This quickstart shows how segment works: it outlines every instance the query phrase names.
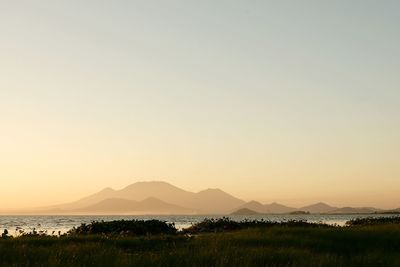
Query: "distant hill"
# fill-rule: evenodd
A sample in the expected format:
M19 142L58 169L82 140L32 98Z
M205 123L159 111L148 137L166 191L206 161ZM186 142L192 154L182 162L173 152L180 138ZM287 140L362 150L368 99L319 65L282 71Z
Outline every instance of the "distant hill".
M158 214L187 214L194 213L195 211L175 205L164 202L156 198L148 198L142 201L138 201L116 198L111 198L99 202L82 209L78 210L78 212L88 213L93 214Z
M184 208L191 211L195 211L201 214L208 214L227 213L246 202L233 196L219 189L208 189L195 193L184 190L165 182L155 181L150 182L138 182L130 185L120 190L115 190L108 188L102 190L94 194L74 202L56 206L48 207L49 210L56 210L66 212L76 210L81 210L89 206L108 199L121 199L139 201L150 198L156 198L166 203Z
M226 213L235 208L245 203L246 202L229 194L219 189L206 189L195 194L193 198L188 200L187 202L182 202L181 205L186 204L186 206L207 212L208 213L219 213L221 212Z
M98 192L87 197L85 197L77 201L70 203L59 205L49 207L50 209L61 210L69 210L80 209L87 206L95 204L106 199L113 198L115 197L116 193L116 191L110 188L106 188Z
M177 205L181 205L185 203L194 197L195 193L184 190L165 182L155 181L151 181L149 182L138 182L130 185L122 189L115 192L115 197L134 200L139 201L150 197L154 197L166 202Z
M329 213L334 214L370 214L380 211L374 208L362 207L364 208L346 207L342 207L344 208L339 208L329 212Z
M230 214L231 215L259 215L263 213L260 213L253 210L246 208L242 208L240 209L235 211Z
M115 190L111 188L106 188L98 192L71 203L40 208L10 211L3 211L2 214L117 214L224 214L241 214L245 215L260 214L359 214L370 214L379 212L386 213L396 213L400 212L400 208L392 210L384 210L368 207L357 208L351 207L338 208L322 202L299 208L290 207L274 202L269 204L265 204L255 201L246 202L227 193L219 189L207 189L196 193L184 190L165 182L157 181L151 181L149 182L137 182L119 190Z
M240 209L248 209L254 211L258 213L267 214L278 214L289 213L293 211L296 211L296 208L288 207L275 202L270 204L263 204L259 202L255 201L250 201L239 207L237 208Z
M400 208L396 208L398 209L387 210L382 212L382 213L393 214L399 214L400 212Z
M298 210L319 214L324 213L329 213L333 211L339 209L336 207L334 207L322 202L321 202L314 204L299 208Z
M288 214L295 215L306 215L311 213L306 211L296 210L298 211L293 211Z
M247 215L251 215L255 212L258 214L291 214L295 215L316 214L363 214L386 213L399 213L400 209L388 210L384 210L371 207L349 207L337 208L321 202L300 208L298 209L289 207L279 204L275 203L269 204L262 204L256 201L249 201L230 214L235 214L250 213Z
M295 208L290 207L274 202L270 204L265 204L264 206L266 209L267 213L279 214L280 213L288 213L298 210Z
M250 201L236 208L235 211L237 210L246 209L254 211L258 213L265 213L265 208L263 204L259 202L255 201Z

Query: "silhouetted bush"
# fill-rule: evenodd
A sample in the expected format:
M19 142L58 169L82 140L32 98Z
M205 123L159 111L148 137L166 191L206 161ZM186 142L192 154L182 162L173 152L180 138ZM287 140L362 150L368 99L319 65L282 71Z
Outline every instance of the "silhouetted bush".
M9 238L8 234L8 230L6 229L4 229L4 231L2 235L0 236L4 239Z
M371 217L365 218L357 218L346 222L346 225L351 226L360 226L373 225L392 224L400 224L400 216L394 216L390 217L383 217L375 218Z
M182 230L183 233L193 234L209 232L224 232L244 229L253 228L260 228L276 226L283 227L335 227L333 226L321 223L311 223L306 221L298 220L293 220L281 222L262 220L252 220L234 221L227 217L216 219L205 219L201 222L194 224L190 227Z
M71 229L67 234L74 235L95 235L100 234L129 236L133 235L140 236L146 235L167 234L176 234L177 230L173 223L167 223L163 221L155 220L117 220L119 221L99 222L93 222L89 224L82 224L78 227Z
M97 266L163 266L167 267L192 266L212 266L216 267L231 266L257 266L274 267L278 266L295 267L319 267L323 266L338 267L351 267L355 266L370 267L400 267L400 227L395 224L359 227L326 227L316 224L302 224L306 227L289 227L299 222L286 222L284 223L271 223L272 227L256 228L213 234L206 233L190 237L182 235L117 236L91 235L66 235L62 237L51 236L27 238L22 237L14 238L0 239L0 267L19 266Z

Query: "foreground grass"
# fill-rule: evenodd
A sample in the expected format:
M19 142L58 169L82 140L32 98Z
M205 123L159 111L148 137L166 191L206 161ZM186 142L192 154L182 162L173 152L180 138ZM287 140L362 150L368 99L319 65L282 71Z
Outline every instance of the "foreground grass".
M278 226L244 229L230 232L204 233L192 236L180 235L156 235L140 237L103 236L97 235L53 237L46 236L30 237L24 237L0 240L0 266L301 266L400 266L400 224L389 224L387 225L370 225L355 227L326 227Z

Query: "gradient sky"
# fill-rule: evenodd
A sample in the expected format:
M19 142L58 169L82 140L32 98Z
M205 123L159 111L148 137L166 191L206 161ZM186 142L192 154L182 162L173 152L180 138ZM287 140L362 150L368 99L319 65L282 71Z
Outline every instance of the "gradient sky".
M163 180L191 191L217 187L246 200L254 199L264 202L278 201L290 205L297 206L323 200L333 205L374 206L389 208L400 207L400 1L341 1L187 1L28 1L2 0L0 6L0 209L37 206L71 201L109 186L118 189L136 181Z

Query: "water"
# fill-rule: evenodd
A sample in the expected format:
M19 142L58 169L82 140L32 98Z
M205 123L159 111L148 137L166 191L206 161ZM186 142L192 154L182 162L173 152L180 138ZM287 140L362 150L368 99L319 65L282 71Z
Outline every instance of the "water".
M7 229L11 235L18 235L18 231L21 229L28 233L34 229L38 231L45 231L49 234L61 232L64 233L73 228L78 226L83 223L89 223L93 221L108 221L125 219L126 220L138 219L143 220L156 219L172 223L179 229L188 227L207 218L220 218L227 215L174 215L166 216L162 215L158 216L134 215L132 216L0 216L0 230L2 234L4 229ZM240 221L246 219L250 219L276 221L278 222L292 220L305 220L309 222L319 222L329 224L334 224L342 226L348 221L355 218L378 217L390 217L395 215L385 214L361 215L321 215L308 214L304 215L229 215L228 217L233 220Z

